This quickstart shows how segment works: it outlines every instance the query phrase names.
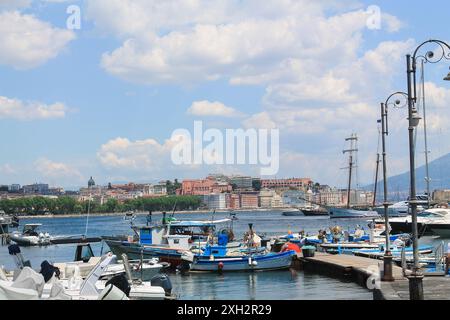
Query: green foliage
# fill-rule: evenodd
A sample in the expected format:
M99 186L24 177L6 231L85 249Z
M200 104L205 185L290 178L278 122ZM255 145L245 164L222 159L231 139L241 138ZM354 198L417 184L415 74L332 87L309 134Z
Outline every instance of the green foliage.
M56 199L43 197L25 198L20 198L9 200L0 200L0 210L4 210L6 214L27 215L41 215L47 212L57 215L97 213L109 213L133 211L169 211L175 210L179 211L186 210L197 210L201 205L201 198L194 196L166 196L168 197L150 198L139 198L126 201L122 203L115 199L110 199L101 205L93 201L78 202L74 197L60 197Z

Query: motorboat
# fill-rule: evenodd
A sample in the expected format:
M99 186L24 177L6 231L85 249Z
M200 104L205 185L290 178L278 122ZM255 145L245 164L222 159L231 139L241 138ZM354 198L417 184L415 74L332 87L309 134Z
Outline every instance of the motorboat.
M21 246L46 246L51 244L51 236L47 233L38 232L37 229L43 225L41 224L26 224L24 227L22 232L14 232L10 234L10 239L16 243Z
M331 219L362 219L379 218L380 216L378 212L371 210L360 210L352 208L341 208L336 207L332 208L329 208L328 211Z
M58 267L50 265L46 260L41 265L41 271L38 273L29 266L21 266L12 274L8 275L5 271L0 272L0 300L35 300L39 299L46 300L126 300L130 299L161 300L172 297L170 280L166 275L156 276L150 281L143 281L132 276L131 269L126 257L122 257L124 266L125 272L120 272L113 278L103 278L109 267L117 263L117 257L109 253L98 260L97 264L90 271L84 279L77 265L73 266L71 274L66 271L67 278L61 277Z
M293 210L287 211L282 212L282 214L283 216L292 217L304 216L303 212L301 210L297 209Z
M388 213L389 217L405 217L412 213L410 208L409 201L402 201L394 204L388 207ZM377 211L380 216L384 216L384 206L380 206L373 209ZM425 207L421 205L420 204L417 208L418 213L423 211Z
M445 236L447 233L447 228L449 227L445 225L450 223L450 209L446 208L431 208L417 214L417 223L419 234L419 236L432 235L441 235ZM389 222L392 229L392 233L412 233L412 218L413 217L409 216L404 218L398 218L390 219Z
M80 243L75 250L75 257L73 262L61 263L56 263L53 265L60 270L60 279L66 279L77 270L78 276L84 279L100 260L100 257L96 257L93 252L91 245L88 243ZM164 262L159 262L159 258L153 258L151 259L129 260L128 262L130 266L131 275L135 278L139 278L143 281L149 281L164 269L169 267L169 264ZM99 279L110 279L117 275L125 272L123 261L117 261L108 265Z

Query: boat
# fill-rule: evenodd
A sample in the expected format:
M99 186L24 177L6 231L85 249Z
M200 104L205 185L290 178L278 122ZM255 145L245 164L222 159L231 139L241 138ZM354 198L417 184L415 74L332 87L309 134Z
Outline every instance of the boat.
M37 232L37 229L43 225L41 224L26 224L24 227L22 232L14 232L10 234L10 239L14 242L21 246L46 246L51 244L51 236L47 233Z
M80 277L84 279L95 266L102 257L96 257L94 254L90 243L79 243L76 248L74 261L65 263L56 263L53 265L60 270L60 279L67 279L69 274L73 274L76 271ZM130 270L133 277L141 279L143 281L149 281L164 269L169 267L169 263L160 262L156 257L151 259L129 260ZM125 273L124 265L122 261L118 261L107 266L100 278L101 280L110 279L122 273Z
M312 208L307 208L301 209L302 213L306 216L329 216L329 211L324 208L318 207L314 207Z
M388 213L389 217L405 217L411 214L411 210L410 208L409 201L402 201L394 204L388 207ZM380 216L384 216L384 206L380 206L373 209L377 211ZM425 205L419 205L417 208L417 212L421 212L425 209L426 205L424 204Z
M182 256L185 263L185 268L195 272L215 272L238 271L244 272L253 271L261 271L287 269L292 265L292 259L298 252L288 249L286 251L277 253L271 251L262 245L262 239L253 231L253 224L249 224L249 230L244 238L244 242L247 248L241 249L231 249L227 247L227 236L219 237L217 244L207 245L204 251L199 254L186 254Z
M272 253L272 252L261 254L233 256L220 256L211 258L210 256L194 256L190 269L192 271L206 271L210 272L225 271L263 271L272 270L289 269L292 263L292 258L296 255L296 251L288 251L280 253ZM224 253L225 247L212 247L210 251L217 251L219 255Z
M149 258L158 257L160 261L170 263L171 267L175 268L182 263L181 257L185 251L191 251L200 252L206 245L208 241L214 240L215 234L227 232L231 241L234 237L230 228L224 228L219 231L216 230L218 225L229 223L234 220L229 219L205 221L177 221L173 219L168 221L163 214L162 223L148 226L132 226L135 235L131 236L126 239L122 237L102 237L113 253L119 256L125 254L131 259ZM239 243L232 242L228 244L231 247L239 247Z
M446 224L450 223L450 209L444 208L431 208L417 214L417 225L419 233L419 236L436 235L436 234L445 236L447 233L447 226ZM390 223L392 229L391 233L412 233L412 218L413 217L409 216L404 218L398 218L390 219L389 223Z
M379 217L379 214L375 211L369 209L363 210L358 208L352 207L351 202L351 193L352 179L353 169L357 167L355 160L354 153L358 152L357 144L358 138L356 134L354 134L350 137L345 140L350 142L350 149L343 151L344 154L349 154L349 173L347 193L347 207L327 207L329 214L331 219L346 219L357 218L361 219L370 218L374 218Z
M86 262L78 261L74 263L50 265L46 260L41 265L40 274L32 269L29 263L27 267L22 263L17 264L18 269L13 274L4 272L0 284L0 299L15 300L34 300L38 299L49 300L116 300L112 297L106 298L112 292L122 298L117 300L142 299L161 300L172 297L170 281L166 275L155 275L151 281L144 281L132 276L131 267L126 257L122 257L123 269L117 271L113 274L111 268L117 265L117 257L109 253L100 258L96 258L93 267L88 266L93 261L92 257ZM18 246L13 244L15 251L10 249L18 260L23 259ZM25 288L23 292L15 288ZM89 268L84 267L82 263L86 263ZM16 282L25 282L20 285ZM87 275L82 273L87 271ZM112 284L118 288L113 288ZM108 276L110 272L112 276Z
M291 217L304 216L303 212L301 210L297 209L295 210L289 211L285 211L281 213L283 214L281 215Z

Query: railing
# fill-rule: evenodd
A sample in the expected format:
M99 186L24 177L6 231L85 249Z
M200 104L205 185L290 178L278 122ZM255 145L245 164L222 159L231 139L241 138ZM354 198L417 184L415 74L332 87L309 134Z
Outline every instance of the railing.
M401 261L402 273L405 278L406 275L407 266L406 255L406 250L405 245L402 246L401 257Z
M435 264L436 272L440 271L444 272L445 270L445 260L444 249L445 245L443 241L442 241L440 245L435 249Z

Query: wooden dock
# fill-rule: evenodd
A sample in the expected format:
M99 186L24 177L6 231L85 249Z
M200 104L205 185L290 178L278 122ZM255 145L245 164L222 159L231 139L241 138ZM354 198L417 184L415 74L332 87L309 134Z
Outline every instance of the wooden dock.
M409 280L405 278L401 267L393 266L393 270L394 282L382 282L380 279L383 261L367 258L348 255L334 255L318 252L316 252L314 257L304 258L300 253L294 264L295 267L302 269L307 272L312 272L334 277L349 279L372 291L374 295L374 300L409 300ZM426 300L450 300L450 278L441 275L425 277L423 282L424 290L424 295Z

